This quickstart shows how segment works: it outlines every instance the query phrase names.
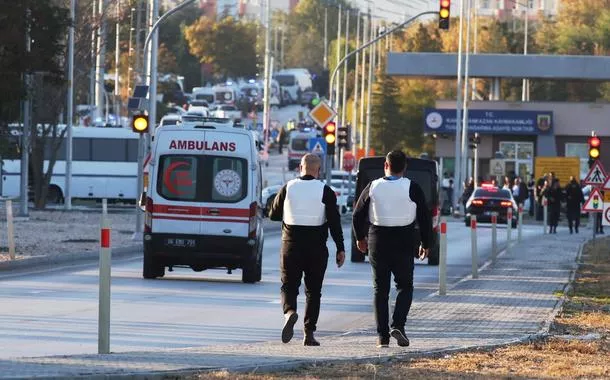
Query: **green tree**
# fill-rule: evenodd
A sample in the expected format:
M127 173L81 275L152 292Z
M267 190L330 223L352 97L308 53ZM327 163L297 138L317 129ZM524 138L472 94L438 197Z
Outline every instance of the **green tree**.
M201 17L198 21L185 29L185 35L191 54L199 58L200 62L210 64L222 79L242 77L253 77L257 74L256 59L256 27L255 23L236 21L231 16L216 22L206 17Z
M402 142L404 138L404 129L403 116L399 102L400 95L400 91L395 79L388 76L382 70L378 80L373 87L371 123L371 147L378 152L386 152L395 149L403 149Z

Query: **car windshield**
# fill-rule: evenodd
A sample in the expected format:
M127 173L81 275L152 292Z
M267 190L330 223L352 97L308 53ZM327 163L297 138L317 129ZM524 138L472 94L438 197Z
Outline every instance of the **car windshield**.
M291 143L291 149L297 151L304 151L308 150L308 140L304 139L293 139Z
M220 107L221 110L228 111L235 111L237 107L228 105L224 105Z
M208 107L208 103L204 101L196 100L191 102L191 106L200 107Z
M211 103L214 101L214 95L212 94L197 94L195 97L196 100L201 100Z
M433 184L432 173L428 171L420 170L411 170L407 169L406 177L410 179L419 185L423 191L426 198L426 202L430 205L432 204L432 198ZM366 175L367 183L384 175L382 169L366 169Z
M176 125L180 122L179 121L178 119L163 119L162 121L162 125L166 126L167 125Z
M295 84L295 76L293 75L278 75L274 76L274 79L278 81L278 83L282 86L294 86Z
M475 190L474 194L474 198L496 198L509 199L511 198L511 194L509 190L501 189L496 189L498 190L491 188L493 189L479 189Z

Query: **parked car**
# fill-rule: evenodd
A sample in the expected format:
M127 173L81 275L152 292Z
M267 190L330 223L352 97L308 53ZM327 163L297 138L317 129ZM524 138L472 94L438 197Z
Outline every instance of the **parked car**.
M175 114L165 114L167 115L163 116L159 124L159 127L163 126L172 125L176 125L180 123L181 121L181 115Z
M194 112L199 112L203 114L205 115L203 116L209 116L210 111L209 108L209 104L205 101L199 100L195 100L190 103L188 111L189 113Z
M466 204L466 212L464 221L466 226L470 226L471 216L476 216L477 222L486 223L491 223L492 215L493 212L497 213L497 223L504 224L508 224L508 210L512 208L512 214L511 225L514 229L517 225L518 213L518 208L511 191L504 189L500 189L493 185L482 184L482 187L475 189Z
M237 119L241 119L241 112L236 106L230 105L218 105L220 106L216 107L213 113L213 116L219 118L227 118L232 120Z

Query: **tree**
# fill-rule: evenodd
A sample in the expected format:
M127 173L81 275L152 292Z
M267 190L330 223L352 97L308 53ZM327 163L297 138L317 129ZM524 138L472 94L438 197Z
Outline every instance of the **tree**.
M211 64L216 72L222 79L244 77L253 77L257 74L256 61L256 27L255 23L237 21L230 17L217 21L202 16L198 21L185 29L185 36L189 46L189 51L203 63Z
M382 69L378 81L373 88L371 127L371 147L380 152L386 152L395 149L401 149L403 140L405 136L404 129L403 117L398 100L400 96L399 88L395 79L385 74Z

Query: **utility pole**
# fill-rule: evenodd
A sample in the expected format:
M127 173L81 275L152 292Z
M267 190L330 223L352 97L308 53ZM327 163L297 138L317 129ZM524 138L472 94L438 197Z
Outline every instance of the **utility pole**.
M367 48L362 51L362 68L360 109L359 137L360 141L359 146L360 149L364 149L364 141L365 109L365 105L366 95L365 88L367 75L366 68ZM369 27L370 9L363 19L363 23L362 44L363 46L367 41L367 37L369 34Z
M132 63L133 46L132 46L134 30L135 30L134 25L134 15L136 8L131 8L130 21L129 41L128 44L128 58L127 83L127 93L129 97L132 93L131 88L131 77L133 72Z
M151 133L154 133L154 127L156 123L157 97L158 65L158 29L153 31L149 52L148 66L150 67L149 75L149 97L150 101L149 108L149 122L153 127L150 131L152 132L146 134L147 142L147 150L150 145L151 139ZM151 0L152 2L150 10L150 27L151 29L159 17L159 0Z
M473 37L473 53L476 55L478 52L478 22L479 18L478 13L480 0L475 0L474 15L475 22L474 26ZM476 100L477 96L477 79L472 77L472 87L471 100Z
M467 13L466 48L463 89L463 101L462 124L462 139L461 144L462 154L461 171L463 180L466 180L468 176L468 157L469 153L468 144L468 109L469 103L468 90L470 58L471 11L472 5L472 0L467 0Z
M91 63L90 78L89 97L88 104L94 107L97 107L95 95L97 90L96 89L97 84L96 79L96 71L97 49L96 45L97 37L97 28L92 28L91 33ZM96 0L91 0L92 12L92 16L91 23L93 26L95 22L98 22L97 15L97 9ZM90 113L93 118L97 117L97 111L93 109Z
M458 43L457 81L456 88L456 125L455 148L454 176L455 182L455 188L452 202L454 207L458 207L458 200L463 190L463 178L461 178L461 139L462 95L462 56L463 34L463 25L465 2L466 0L460 0L459 30Z
M271 62L270 39L271 35L270 4L270 0L265 1L264 17L265 31L265 46L264 69L264 77L263 120L263 126L265 146L264 151L265 157L268 157L270 127L269 123L270 115L270 100L271 74L270 70Z
M114 93L115 121L115 125L120 125L120 115L121 115L119 103L119 97L120 93L119 86L119 80L120 52L120 31L121 1L117 0L116 7L116 20L115 53L115 84Z
M72 210L71 195L72 165L73 142L72 139L73 119L74 115L73 108L74 78L74 63L75 25L76 21L75 14L75 0L70 0L70 14L71 24L69 28L68 65L68 85L67 108L67 121L66 144L65 184L64 205L65 210Z
M326 71L328 68L328 9L329 8L325 7L324 12L324 49L323 66Z
M376 48L373 43L370 47L369 56L370 54L369 66L368 79L367 102L366 121L365 144L365 149L364 156L369 158L370 144L370 135L371 113L372 88L373 86L373 74L375 63L375 58ZM370 30L371 34L370 41L374 40L375 36L375 26L373 22L372 18L369 19L370 25Z
M285 35L285 31L286 27L284 23L282 23L281 31L280 50L280 62L278 65L278 69L285 69L284 52Z
M351 142L351 150L353 155L356 156L356 133L358 129L358 111L359 89L358 72L359 74L359 57L360 55L357 51L356 56L356 60L354 74L354 92L352 110ZM356 36L356 49L360 48L360 39L361 17L361 13L362 12L358 11L357 19Z
M525 6L525 22L524 29L525 27L524 34L524 55L528 55L528 35L529 13L529 1L526 1L526 4L522 4ZM529 101L529 79L525 78L523 79L522 98L523 102Z
M341 122L340 126L345 128L347 105L347 62L344 63L343 82L342 97L341 114ZM346 12L346 20L345 43L345 51L344 55L347 55L349 52L349 28L350 14L349 9ZM338 168L342 169L343 165L343 156L345 149L341 148L336 150L338 156L337 160L338 164ZM338 131L336 132L337 136L338 136Z
M30 82L30 74L26 71L24 75L25 91L26 95L23 104L23 125L21 143L21 157L20 196L20 211L19 216L24 217L28 217L29 215L28 205L29 197L28 190L29 186L29 156L30 142L31 120ZM25 37L26 41L26 55L29 56L31 49L31 38L30 33L31 17L31 13L30 9L26 9L26 32Z
M105 98L104 78L105 70L106 37L106 16L104 12L107 7L107 0L99 0L98 6L99 25L97 37L97 41L98 53L96 59L96 88L95 99L97 110L96 119L99 117L103 107ZM105 119L105 123L109 122Z

